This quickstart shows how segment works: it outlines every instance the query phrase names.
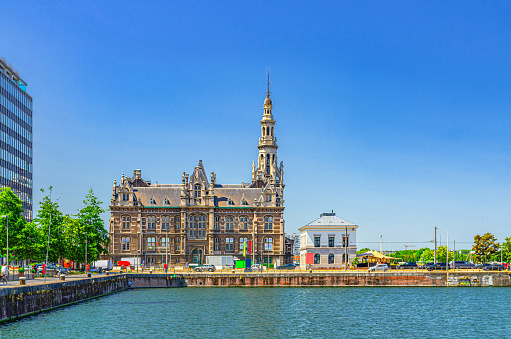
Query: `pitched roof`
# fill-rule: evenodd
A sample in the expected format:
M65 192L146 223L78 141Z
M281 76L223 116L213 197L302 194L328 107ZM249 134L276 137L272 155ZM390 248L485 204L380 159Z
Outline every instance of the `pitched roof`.
M329 228L339 226L344 228L347 227L351 227L358 228L358 226L344 219L338 217L333 213L325 213L321 214L320 218L317 219L307 224L298 230L301 230L306 228L310 228L319 227L317 228L327 227Z

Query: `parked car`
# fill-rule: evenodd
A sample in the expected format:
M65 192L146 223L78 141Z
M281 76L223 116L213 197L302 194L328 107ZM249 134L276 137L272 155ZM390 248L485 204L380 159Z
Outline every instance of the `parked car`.
M279 270L293 270L295 269L295 265L293 264L285 264L287 265L277 266L278 271Z
M428 271L437 270L446 270L447 268L447 264L444 262L440 262L433 265L431 265L426 268ZM450 269L450 264L449 267Z
M428 262L424 264L420 266L419 265L419 269L426 269L430 266L434 265L434 262Z
M214 272L216 268L215 267L214 265L206 264L204 265L198 266L194 268L194 271L197 272L206 272L206 271L210 272Z
M368 272L384 271L384 272L389 270L389 268L387 264L384 264L380 263L375 266L369 268Z
M397 266L397 269L417 269L418 267L418 265L414 262L406 262Z
M46 266L46 274L57 274L58 272L58 271L56 267L57 266L51 265L50 264ZM42 264L36 268L36 272L39 273L43 273L43 266Z
M493 265L486 266L482 269L486 271L495 270L500 271L505 270L505 267L503 265L499 264L491 264Z
M479 264L475 267L478 269L484 270L486 268L484 267L492 266L492 264L488 263L482 263L484 264Z
M470 262L464 261L456 261L450 266L453 267L455 269L475 269L476 267L476 265Z

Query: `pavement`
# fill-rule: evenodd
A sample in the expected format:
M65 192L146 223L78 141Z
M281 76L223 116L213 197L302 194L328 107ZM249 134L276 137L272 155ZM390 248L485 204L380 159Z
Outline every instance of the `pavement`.
M47 276L45 281L44 277L32 278L31 274L26 280L26 285L38 285L61 282L58 276L52 277L54 276ZM16 276L14 281L9 280L7 284L3 283L0 283L0 288L8 288L19 287L20 285L19 281ZM87 279L87 274L74 274L72 275L66 275L65 281L71 281L76 280ZM91 278L103 277L106 274L92 274ZM13 277L11 276L8 278L10 279Z

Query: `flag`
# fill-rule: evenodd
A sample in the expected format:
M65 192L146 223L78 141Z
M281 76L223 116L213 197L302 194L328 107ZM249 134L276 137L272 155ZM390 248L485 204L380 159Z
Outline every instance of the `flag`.
M246 242L244 242L243 245L243 256L246 256Z
M250 239L248 242L248 250L249 254L252 254L252 242Z

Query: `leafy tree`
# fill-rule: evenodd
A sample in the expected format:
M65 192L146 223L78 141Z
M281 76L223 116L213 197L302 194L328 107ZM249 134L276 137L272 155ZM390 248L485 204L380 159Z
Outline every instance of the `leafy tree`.
M5 187L0 189L0 215L8 215L9 241L9 252L10 260L15 259L19 259L21 254L23 253L24 243L24 239L21 231L24 229L26 222L23 216L23 208L22 203L18 196L12 191L10 187ZM7 218L3 217L0 220L0 247L2 251L2 256L5 256L7 251Z
M91 188L84 201L84 206L77 215L79 221L83 229L87 234L87 259L88 263L98 260L100 254L108 254L109 237L100 214L106 212L101 206L102 202L96 197ZM82 234L81 234L82 238L86 237Z
M503 258L504 262L511 262L511 236L505 238L505 242L502 243L503 254Z
M357 251L356 253L359 254L365 253L371 251L369 248L362 248L362 249Z
M23 259L28 259L36 261L43 261L45 257L45 250L46 248L43 234L42 229L38 228L34 222L27 222L24 228L19 232L18 237L20 243L17 247L17 257Z
M50 185L50 195L45 195L40 203L40 207L37 216L35 220L41 231L44 248L44 259L46 256L46 250L48 239L48 232L50 236L49 239L48 262L58 262L66 256L67 246L64 236L64 230L63 223L64 215L59 209L58 202L53 202L51 199L51 194L52 188ZM40 192L44 192L43 188Z
M493 254L499 253L499 244L493 234L486 232L483 236L477 235L474 238L474 244L472 249L475 253L475 259L480 262L490 259Z
M84 231L85 231L84 225L79 220L68 215L66 215L63 220L64 228L64 236L67 248L66 254L66 258L73 261L80 262L85 262L85 245L86 247Z
M434 251L428 248L425 248L422 253L420 259L420 261L427 262L433 262L434 260Z
M446 261L447 251L447 247L445 246L439 246L437 249L437 262L444 262ZM450 250L449 253L449 257L448 261L452 261L454 257L452 250Z

